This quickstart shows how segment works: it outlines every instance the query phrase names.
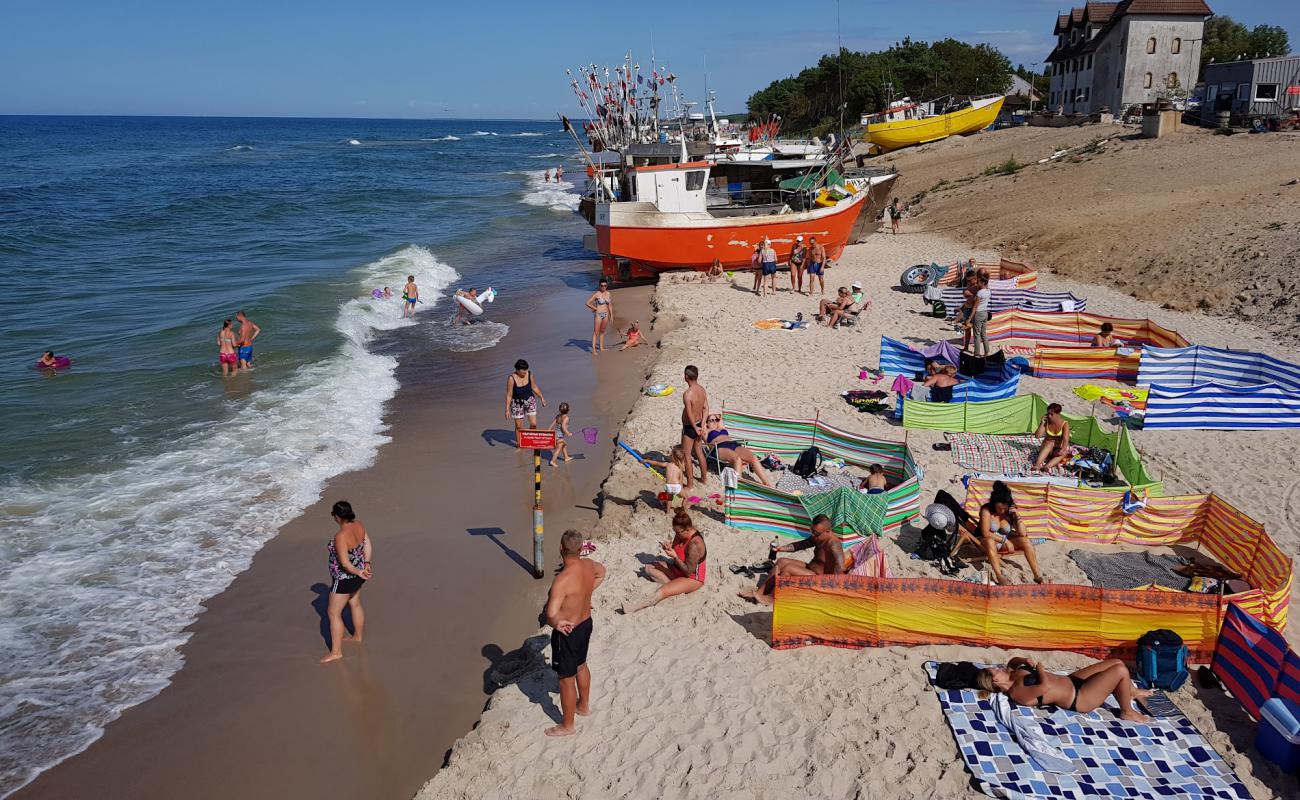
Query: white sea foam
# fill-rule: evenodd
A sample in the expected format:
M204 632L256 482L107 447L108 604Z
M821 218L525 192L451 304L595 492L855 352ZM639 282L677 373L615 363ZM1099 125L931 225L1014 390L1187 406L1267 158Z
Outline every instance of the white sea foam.
M355 146L361 145L360 141L356 139L348 139L346 142L347 144Z
M343 341L333 356L303 366L277 386L225 404L221 422L179 432L167 453L129 458L111 469L54 483L7 482L0 490L0 558L6 569L0 588L0 731L0 796L12 793L46 768L86 748L120 712L159 693L183 663L178 651L204 600L222 591L277 529L318 498L327 478L367 466L385 441L383 409L398 389L395 358L370 352L366 346L377 331L419 324L430 306L421 306L416 320L402 320L399 300L374 300L368 295L342 303L334 324ZM409 246L356 270L358 292L388 285L399 291L406 275L415 275L423 297L432 303L460 276L423 247Z
M471 134L473 136L498 136L499 134L495 132L487 131L476 131Z
M459 141L461 138L453 135L446 135L446 136L423 139L420 141Z
M229 151L242 152L251 151L254 149L253 146L244 144L238 144L226 149Z
M552 152L544 154L531 156L528 158L537 159L562 159L566 156L564 154Z
M540 132L519 132L509 135L516 137L532 137L543 136L547 134Z
M546 182L544 170L524 171L525 179L524 193L520 201L527 205L547 207L557 211L573 211L578 208L580 197L574 190L574 184L566 180Z

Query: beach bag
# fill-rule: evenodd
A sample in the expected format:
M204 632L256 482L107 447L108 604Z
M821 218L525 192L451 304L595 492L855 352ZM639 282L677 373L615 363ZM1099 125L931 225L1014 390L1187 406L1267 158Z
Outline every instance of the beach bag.
M938 664L936 671L935 684L938 688L950 690L973 689L976 685L976 677L981 669L971 662L963 661L961 662L945 662Z
M819 447L812 446L801 453L791 469L794 474L802 478L807 479L818 472L822 465L823 457Z
M1175 632L1165 629L1158 629L1146 633L1138 639L1137 673L1139 679L1146 688L1156 688L1167 691L1176 691L1185 683L1189 676L1186 663L1188 650L1180 636Z

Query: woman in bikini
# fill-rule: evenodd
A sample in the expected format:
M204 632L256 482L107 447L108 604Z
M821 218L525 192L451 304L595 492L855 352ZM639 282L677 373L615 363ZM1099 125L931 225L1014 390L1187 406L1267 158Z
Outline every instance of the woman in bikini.
M1087 713L1101 707L1107 696L1113 695L1119 703L1119 718L1132 722L1145 722L1149 719L1133 707L1133 700L1149 697L1152 691L1135 688L1127 665L1117 659L1102 661L1064 676L1047 671L1041 664L1025 657L1012 657L1006 667L982 669L976 676L977 687L983 691L1002 693L1020 705L1039 707L1048 705L1072 712Z
M707 550L702 536L695 527L689 514L683 509L678 509L672 521L674 536L673 541L661 543L660 547L667 558L648 564L645 568L645 575L660 585L656 591L640 603L624 609L624 613L633 613L656 604L669 597L690 593L700 589L705 583Z
M1009 488L1001 481L994 481L989 501L981 506L979 514L979 529L988 562L999 585L1007 584L1002 572L1001 558L1018 552L1023 554L1030 567L1036 583L1045 583L1037 562L1036 553L1032 542L1023 529L1023 525Z
M228 377L236 372L237 366L236 340L232 326L232 320L226 318L217 338L219 349L219 361L223 377Z
M594 316L594 324L592 338L592 354L604 350L604 338L606 330L613 317L613 308L608 281L603 278L599 281L598 290L592 294L586 302L586 306L591 310Z
M546 401L535 379L532 375L527 360L519 359L515 364L515 371L508 375L506 397L506 417L514 420L517 439L524 417L528 419L530 428L537 428L537 404L540 399L542 407L546 407Z
M1044 438L1033 466L1034 471L1049 470L1060 466L1069 458L1070 442L1070 425L1062 415L1062 405L1055 403L1048 406L1046 414L1040 422L1035 435Z
M720 462L728 463L740 473L747 466L764 486L774 486L773 482L762 466L754 451L731 438L728 431L723 427L721 415L714 414L706 417L706 443L716 446L717 456Z
M328 597L327 613L330 635L330 652L319 663L327 663L341 659L345 629L342 617L344 605L350 609L353 623L352 641L361 642L363 638L364 614L360 601L360 589L371 577L372 545L364 525L358 521L350 504L346 501L339 501L332 506L331 515L340 528L327 546L329 554L328 565L331 577L331 585Z

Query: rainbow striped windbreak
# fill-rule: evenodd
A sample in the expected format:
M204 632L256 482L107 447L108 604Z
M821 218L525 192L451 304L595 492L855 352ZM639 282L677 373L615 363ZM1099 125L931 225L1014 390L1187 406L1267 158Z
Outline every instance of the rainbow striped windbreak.
M885 494L888 505L882 527L885 534L895 530L918 513L920 489L918 468L905 442L874 439L830 426L817 420L782 418L724 411L724 424L733 438L740 440L759 454L772 453L791 465L804 450L815 444L827 459L840 458L850 465L861 468L880 463L894 486ZM807 537L811 522L798 497L742 478L728 503L726 522L734 527L794 538ZM857 532L837 530L847 547L865 538Z
M1131 514L1124 514L1117 494L1101 490L1009 481L1026 531L1030 536L1071 543L1158 546L1185 544L1203 549L1254 587L1247 591L1225 597L1280 631L1285 630L1293 576L1293 562L1266 533L1263 526L1214 494L1146 497L1146 508ZM972 479L969 484L965 504L968 511L976 514L980 505L988 499L992 482Z
M1217 641L1212 666L1214 673L1248 713L1259 720L1261 706L1274 695L1295 702L1300 702L1300 657L1289 648L1283 636L1246 612L1238 605L1230 602Z
M1032 351L1028 356L1033 374L1041 378L1084 379L1105 379L1130 382L1138 381L1142 347L1183 347L1189 344L1178 332L1164 328L1149 320L1124 319L1080 312L1048 312L1021 310L1010 310L994 315L987 325L988 340L1002 342L1004 347L1015 348L1031 347ZM1092 348L1087 345L1105 322L1112 324L1116 338L1133 348L1130 354L1120 355L1117 348Z
M1015 288L1033 290L1037 288L1038 274L1035 268L1027 264L1004 259L996 262L975 261L974 266L989 272L991 281L1015 281ZM937 283L942 286L956 286L961 268L969 264L969 262L955 262L948 265L947 271Z
M997 401L957 403L937 403L909 400L904 404L904 427L997 435L1021 435L1033 433L1046 412L1048 400L1032 393ZM1115 455L1117 471L1128 485L1145 488L1148 492L1157 493L1162 491L1161 485L1148 474L1126 428L1121 427L1114 433L1104 431L1095 418L1062 414L1070 424L1070 443L1083 447L1100 447L1109 450Z
M777 578L771 638L774 648L785 649L817 644L852 648L949 644L1043 650L1067 650L1098 658L1134 658L1138 637L1155 628L1172 629L1184 639L1191 660L1205 662L1212 654L1224 603L1219 596L1178 592L1114 590L1068 585L996 586L933 578L887 579L843 575Z

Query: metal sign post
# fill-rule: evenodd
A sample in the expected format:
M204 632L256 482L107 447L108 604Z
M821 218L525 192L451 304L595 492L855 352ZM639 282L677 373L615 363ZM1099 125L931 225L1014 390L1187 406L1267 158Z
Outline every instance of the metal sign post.
M556 446L556 434L554 430L522 429L517 432L517 444L520 449L531 448L533 452L534 472L533 541L534 548L533 557L533 575L536 580L544 577L544 555L543 550L544 530L541 483L542 479L541 450L554 450Z

